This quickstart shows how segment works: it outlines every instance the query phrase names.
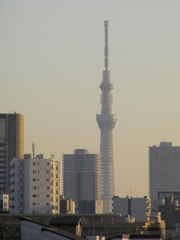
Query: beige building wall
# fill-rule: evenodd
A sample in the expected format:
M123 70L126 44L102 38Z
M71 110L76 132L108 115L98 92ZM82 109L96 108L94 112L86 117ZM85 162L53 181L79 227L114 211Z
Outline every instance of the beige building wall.
M21 114L17 114L16 129L17 129L16 144L16 150L17 154L16 157L19 158L24 158L24 116Z

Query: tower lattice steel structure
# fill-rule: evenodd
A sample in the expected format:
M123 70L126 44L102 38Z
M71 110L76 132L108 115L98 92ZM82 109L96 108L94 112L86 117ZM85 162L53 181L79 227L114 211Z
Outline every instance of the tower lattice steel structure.
M108 213L112 212L112 198L115 194L114 177L114 172L113 149L113 129L116 123L117 117L116 115L111 113L112 109L112 97L111 90L114 88L110 81L110 72L108 69L108 31L109 21L104 21L105 31L105 53L104 51L105 58L104 63L105 69L103 72L103 79L100 87L102 91L101 98L101 106L102 104L101 113L102 114L96 115L96 119L101 132L100 151L101 155L102 169L102 196L104 207L104 213Z

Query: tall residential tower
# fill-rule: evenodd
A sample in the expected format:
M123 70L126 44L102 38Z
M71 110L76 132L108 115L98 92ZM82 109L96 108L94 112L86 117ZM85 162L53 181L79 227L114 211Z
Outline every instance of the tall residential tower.
M24 158L24 117L22 114L18 114L15 112L16 113L4 114L0 114L0 193L4 193L8 194L9 192L9 186L10 186L9 182L10 160L13 158Z
M99 202L101 201L101 159L99 154L90 154L87 149L76 149L73 154L64 154L63 157L63 193L65 197L69 197L75 202L76 208L80 212L83 202L89 201Z
M157 206L158 192L167 192L180 191L180 146L176 146L171 142L161 142L159 146L153 146L149 147L149 192L151 200L152 205L151 203L152 208L156 208Z
M110 81L110 72L108 69L108 26L109 22L104 20L105 32L105 53L104 51L105 59L104 63L105 69L103 72L103 79L100 87L102 91L101 100L102 109L100 114L96 116L97 122L101 132L100 151L101 155L102 175L102 196L104 208L104 213L108 213L112 212L112 198L115 194L114 177L114 173L113 150L113 129L116 123L117 117L116 115L111 113L112 109L112 97L111 90L114 88Z

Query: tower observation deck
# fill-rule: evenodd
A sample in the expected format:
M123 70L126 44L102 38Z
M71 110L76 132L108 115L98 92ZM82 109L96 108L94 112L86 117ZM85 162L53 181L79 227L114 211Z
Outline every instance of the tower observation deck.
M112 213L112 198L115 194L114 177L114 172L113 149L113 129L116 123L117 117L116 115L111 113L112 109L112 97L111 90L114 88L110 81L110 72L108 69L108 28L109 22L104 20L105 32L105 50L104 54L105 56L104 65L105 69L103 72L103 77L101 85L100 83L100 88L102 92L101 97L101 103L102 107L101 110L101 114L96 115L96 119L101 132L100 149L102 169L102 198L104 206L104 213Z

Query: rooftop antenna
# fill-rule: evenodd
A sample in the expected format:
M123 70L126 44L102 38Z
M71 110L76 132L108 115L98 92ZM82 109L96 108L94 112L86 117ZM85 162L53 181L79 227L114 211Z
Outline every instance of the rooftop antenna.
M33 159L35 158L35 145L36 144L32 143L32 147Z

